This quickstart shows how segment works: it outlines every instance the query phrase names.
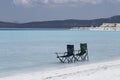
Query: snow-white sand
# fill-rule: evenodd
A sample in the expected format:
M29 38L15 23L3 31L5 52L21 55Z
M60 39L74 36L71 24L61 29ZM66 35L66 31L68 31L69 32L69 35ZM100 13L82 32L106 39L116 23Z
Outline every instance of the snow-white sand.
M120 60L116 60L107 62L96 63L88 64L79 66L66 68L62 69L45 71L40 71L28 73L17 74L13 76L1 77L0 80L120 80Z

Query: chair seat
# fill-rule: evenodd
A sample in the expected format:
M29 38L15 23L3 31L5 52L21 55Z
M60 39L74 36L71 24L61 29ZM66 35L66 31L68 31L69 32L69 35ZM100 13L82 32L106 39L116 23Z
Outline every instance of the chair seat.
M81 52L76 54L77 56L81 56L85 54L87 52Z
M74 45L67 45L67 52L65 52L64 51L63 56L59 56L57 53L57 57L60 61L61 62L63 63L68 62L69 63L73 61L74 53Z
M74 55L75 54L71 54L69 55L59 56L62 57L69 57Z
M78 61L81 60L79 61L88 60L88 56L87 43L81 43L80 46L80 50L78 50L78 53L76 55L76 60Z

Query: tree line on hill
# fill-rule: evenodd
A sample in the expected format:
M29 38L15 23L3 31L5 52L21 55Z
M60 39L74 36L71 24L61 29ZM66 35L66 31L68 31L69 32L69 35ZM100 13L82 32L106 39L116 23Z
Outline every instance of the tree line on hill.
M22 23L18 23L4 22L1 21L0 24L0 28L49 28L64 29L68 29L74 27L88 27L95 26L93 27L98 26L99 26L103 24L104 23L120 23L120 15L115 15L117 16L113 16L109 18L103 18L88 20L79 20L71 19L65 20L61 20L47 21L36 22Z

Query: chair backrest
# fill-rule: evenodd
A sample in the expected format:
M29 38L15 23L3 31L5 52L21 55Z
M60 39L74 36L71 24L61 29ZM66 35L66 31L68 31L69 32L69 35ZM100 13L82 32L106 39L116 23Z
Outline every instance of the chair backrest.
M85 53L87 49L87 43L81 43L80 46L81 52Z
M67 45L67 51L68 55L73 55L74 53L73 54L74 50L74 45Z

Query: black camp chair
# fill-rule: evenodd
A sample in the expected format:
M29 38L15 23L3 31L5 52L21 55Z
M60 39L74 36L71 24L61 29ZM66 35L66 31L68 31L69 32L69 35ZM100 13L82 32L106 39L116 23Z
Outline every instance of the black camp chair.
M60 61L60 62L64 63L67 62L68 63L73 62L74 57L75 59L74 52L74 45L67 45L67 52L64 52L62 56L59 56L58 54L60 53L56 53L57 55L57 57Z
M89 60L88 54L87 43L81 43L80 46L80 51L79 49L76 55L76 60L78 61L81 60L79 61L84 61Z

